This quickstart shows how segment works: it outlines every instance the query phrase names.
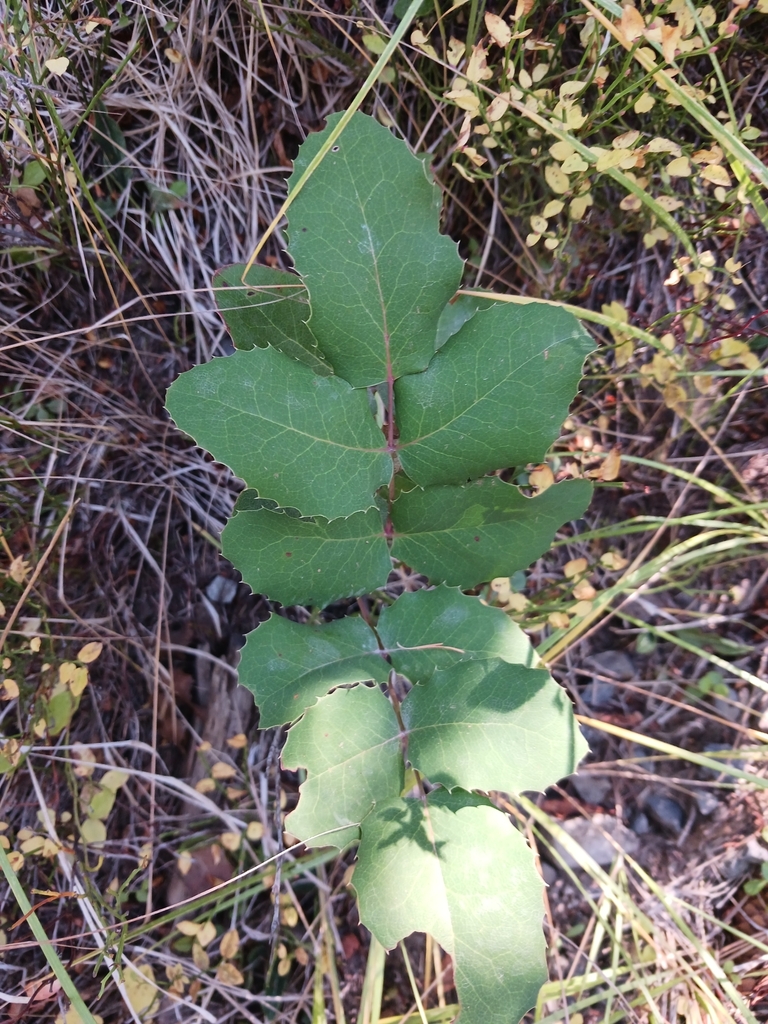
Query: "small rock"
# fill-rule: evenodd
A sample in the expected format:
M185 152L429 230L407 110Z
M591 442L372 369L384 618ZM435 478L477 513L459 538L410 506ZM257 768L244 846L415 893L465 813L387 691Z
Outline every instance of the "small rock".
M633 832L638 835L644 835L651 831L651 824L646 814L639 810L633 817L630 826Z
M588 773L580 773L571 777L570 781L580 799L588 804L597 805L602 805L612 787L609 779Z
M569 819L562 823L562 827L582 848L594 860L602 867L610 865L616 857L617 853L616 847L609 837L625 852L632 855L637 852L639 845L638 838L616 818L605 814L595 814L592 819L578 818ZM555 848L562 858L565 865L573 868L578 866L574 857L556 843Z
M735 722L741 717L741 709L732 702L739 702L739 695L733 687L728 686L728 698L727 700L720 696L716 696L713 701L714 709L718 715L728 721Z
M232 602L236 596L238 584L233 580L224 576L219 575L214 577L207 586L205 591L206 595L211 601L226 605Z
M652 793L644 800L644 808L657 823L671 831L680 832L685 824L686 816L684 809L677 801L670 797L660 793Z
M584 662L585 666L598 674L610 676L619 680L626 681L634 678L636 674L634 663L626 652L619 650L607 650L587 657Z
M558 880L559 876L557 871L554 866L545 861L541 861L541 869L543 880L547 886L552 886Z
M719 807L720 802L714 794L704 789L697 789L694 793L694 795L699 813L703 816L710 816Z
M592 680L582 691L582 697L586 704L593 708L603 708L611 704L615 698L616 694L616 688L613 684L604 682L597 680Z

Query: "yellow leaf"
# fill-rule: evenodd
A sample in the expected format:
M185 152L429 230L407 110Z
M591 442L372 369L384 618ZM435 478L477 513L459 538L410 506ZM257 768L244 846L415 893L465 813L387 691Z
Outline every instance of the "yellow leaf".
M565 174L578 173L587 171L589 167L588 163L577 153L574 153L562 163L561 169Z
M24 864L24 857L22 853L14 850L7 853L7 858L12 869L16 874Z
M492 71L487 66L487 49L479 43L473 47L466 69L465 75L469 82L477 83L488 80L492 77Z
M175 65L179 64L182 61L183 57L182 53L177 49L168 47L164 49L164 55L169 62Z
M186 920L177 921L176 927L179 932L188 937L193 937L198 934L202 926L197 922Z
M641 198L633 194L629 194L622 199L619 205L621 210L628 212L637 212L643 205Z
M714 184L730 188L731 180L727 170L721 165L711 164L704 167L699 173L702 178Z
M642 36L645 30L645 23L641 14L634 6L627 4L623 8L619 26L621 32L630 43L633 42Z
M244 977L237 967L226 961L218 965L216 972L216 980L227 985L238 986L244 984ZM283 962L288 962L290 968L290 961L281 961L278 965L278 974L280 974L280 967ZM288 972L281 972L284 974Z
M513 20L516 22L531 12L535 4L535 0L517 0L515 11L513 15Z
M559 162L565 161L568 157L572 156L576 151L568 141L560 140L549 147L549 152L554 159Z
M663 137L654 137L645 147L646 151L652 153L657 153L668 152L677 156L681 155L681 150L680 145L671 140Z
M544 240L544 246L550 251L554 251L557 247L559 243L558 239L554 237L549 237Z
M68 662L64 662L59 665L59 682L62 684L67 684L71 682L74 676L77 667L74 663Z
M96 818L89 817L83 820L80 827L81 836L85 843L98 847L105 842L107 837L106 828L104 822Z
M379 55L382 53L386 46L386 40L376 34L368 33L362 35L362 42L365 47L373 53Z
M527 70L523 68L519 71L518 79L522 88L529 91L532 87L533 83L531 76Z
M519 614L524 612L529 604L529 600L521 593L511 593L507 603L509 609Z
M543 217L547 218L551 218L560 214L564 208L564 203L560 200L552 200L547 203L542 212Z
M529 233L526 237L525 241L527 246L531 247L535 246L541 239L541 235L537 233Z
M565 114L565 120L566 124L571 130L579 130L587 121L587 116L583 114L578 104L573 104L566 109Z
M672 177L687 177L691 175L692 171L691 165L689 159L683 155L670 161L666 168L668 174Z
M287 927L295 927L299 920L297 911L294 906L287 906L280 913L280 922Z
M192 868L192 857L189 851L182 851L179 855L177 861L177 866L179 871L182 876L186 876Z
M568 615L562 612L553 612L548 617L548 622L554 629L567 629L570 624L570 619Z
M674 410L687 400L687 394L684 388L679 383L670 382L664 388L662 394L665 404L669 408Z
M540 82L546 75L549 69L549 64L543 63L535 65L531 72L531 76L534 83Z
M239 949L240 942L239 935L236 929L231 929L222 936L220 944L220 953L223 958L227 959L231 959L235 957Z
M661 42L662 50L665 60L669 63L673 63L682 35L682 30L680 25L672 26L664 24L661 28Z
M587 614L592 610L592 603L586 599L578 602L568 610L569 612L576 617L582 617Z
M655 352L652 361L652 373L657 383L664 384L673 379L676 375L674 366L666 356L659 352Z
M704 28L710 28L717 22L717 15L714 7L708 4L702 8L700 12L700 19ZM759 8L759 2L758 4L758 10Z
M481 156L473 146L465 146L462 151L465 156L467 156L470 161L474 166L479 167L483 166L487 161L487 159Z
M201 927L197 934L197 940L202 947L205 948L216 938L216 928L212 921L206 921Z
M492 101L486 111L486 117L493 123L499 121L505 114L509 107L509 97L505 94L498 94Z
M586 83L580 81L572 80L564 83L560 86L559 95L561 101L579 94L585 88Z
M723 293L718 296L717 302L720 307L728 311L734 311L736 308L735 300L730 295Z
M512 33L510 27L505 23L501 17L491 13L485 13L484 17L486 28L494 42L501 47L506 47L511 40Z
M588 562L586 558L581 557L579 558L570 560L564 565L563 570L564 574L567 579L573 578L585 572L588 567Z
M144 1017L152 1008L160 993L155 982L155 973L150 964L133 964L124 962L123 983L125 987L125 993L137 1017Z
M591 601L596 595L596 590L588 580L584 579L575 586L572 591L574 597L578 600L582 600Z
M464 42L451 36L447 49L446 55L449 65L456 67L464 55L466 47Z
M464 110L475 113L479 110L480 104L479 98L470 90L466 88L452 90L444 94L446 99L452 100L455 105Z
M69 66L70 62L67 57L62 56L57 58L51 58L45 61L45 66L52 75L59 76L64 75Z
M610 551L603 554L600 559L601 565L608 570L619 571L628 565L628 560L615 551Z
M195 967L202 972L207 971L210 965L210 958L198 941L195 939L192 945L192 957Z
M235 852L239 849L241 842L241 836L239 832L224 832L219 837L222 846L230 852Z
M89 664L96 660L100 655L103 649L103 645L101 642L93 641L84 645L77 654L76 660L83 664Z
M656 100L650 93L646 92L641 95L635 102L633 106L634 112L638 114L649 112L655 106Z
M530 218L531 229L538 234L542 234L546 231L548 226L547 221L545 218L539 215L532 215Z
M680 200L670 196L661 196L657 198L657 202L666 212L672 212L685 204Z
M146 842L141 845L139 849L137 861L139 869L142 870L146 869L152 861L153 853L153 847L151 842Z
M640 132L636 130L632 130L615 137L612 141L612 148L619 150L625 150L630 148L636 143L640 136Z
M216 788L216 782L211 778L203 778L196 783L194 788L199 793L203 794L213 792Z
M129 779L129 773L124 771L112 769L107 771L98 781L99 786L103 789L113 792L117 792Z
M44 844L44 837L39 835L34 835L20 843L19 850L24 854L36 854L40 852Z
M232 766L222 761L218 761L211 766L211 777L216 780L224 780L229 779L237 774L237 770Z
M531 486L536 488L538 493L542 493L554 484L554 476L550 467L546 464L542 464L530 472L529 479Z
M604 481L612 481L617 479L621 468L621 460L620 451L617 447L613 447L601 464L600 469L600 479Z
M616 345L614 352L614 357L617 368L622 368L627 365L634 353L635 344L633 338L627 338Z
M437 60L437 53L435 49L429 42L429 38L421 30L417 29L411 33L411 43L418 48L428 56Z
M570 183L566 174L562 171L560 167L554 164L549 164L545 166L544 173L545 179L550 188L556 193L561 194L567 192L570 187Z
M0 700L6 701L18 698L19 694L19 688L17 682L11 678L7 678L3 680L2 687L2 693L0 693Z
M625 159L627 154L620 150L613 149L601 152L597 156L597 161L594 168L599 172L602 172L618 166Z
M250 821L246 829L246 838L250 841L258 841L264 836L264 827L262 823L258 821Z
M77 666L74 671L69 686L70 691L74 697L80 697L84 691L89 681L88 672L84 666Z
M692 155L692 160L699 164L717 164L722 162L724 155L723 151L718 145L713 145L711 149L703 149L695 151Z
M588 207L593 205L593 198L591 193L585 193L575 197L571 202L569 208L570 217L575 221L580 221L584 216Z

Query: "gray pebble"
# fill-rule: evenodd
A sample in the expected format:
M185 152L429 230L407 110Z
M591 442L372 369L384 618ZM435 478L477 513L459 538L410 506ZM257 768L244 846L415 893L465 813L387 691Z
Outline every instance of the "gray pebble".
M640 835L644 835L651 831L651 824L646 814L639 810L633 817L630 827L635 834Z
M605 778L588 773L580 773L571 777L570 782L580 799L589 804L596 805L602 805L612 788L610 780Z
M704 789L696 789L694 795L699 813L704 816L710 816L719 807L720 802L714 794Z
M619 650L607 650L587 657L584 662L584 666L601 675L606 675L624 681L634 678L636 674L635 666L631 658L626 652Z
M632 855L637 852L639 845L637 837L616 818L605 814L596 814L591 819L579 818L569 819L562 823L562 828L600 865L605 867L613 862L617 854L616 848L610 840L609 836L627 853ZM573 868L578 866L574 857L557 844L556 849L566 865Z
M206 595L211 601L226 605L232 602L236 596L238 584L233 580L225 576L217 575L208 584L205 591Z
M582 698L588 706L595 708L603 708L608 706L614 701L616 694L616 687L612 684L593 679L581 692Z
M676 832L680 832L685 824L686 816L684 809L677 801L670 797L660 793L652 793L645 798L644 808L655 821L662 826Z

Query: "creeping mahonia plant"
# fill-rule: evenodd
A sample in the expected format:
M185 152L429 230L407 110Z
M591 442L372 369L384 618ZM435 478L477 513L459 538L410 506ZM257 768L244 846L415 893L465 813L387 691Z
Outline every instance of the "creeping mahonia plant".
M220 307L237 351L184 373L170 388L167 406L178 426L246 483L222 538L223 550L253 589L280 604L316 607L375 592L376 600L359 603L362 613L319 624L300 624L276 611L248 637L239 668L241 683L253 692L264 728L292 723L281 759L285 768L306 770L298 804L285 826L308 847L359 845L353 881L362 921L388 949L413 931L429 932L453 956L463 1024L511 1024L533 1004L545 974L542 885L524 836L487 794L540 790L572 772L586 750L566 695L538 663L526 635L502 612L463 592L524 568L548 549L559 526L583 515L591 494L587 480L567 480L529 498L497 472L541 462L566 416L592 342L570 314L545 304L484 303L457 294L463 267L454 243L438 231L441 197L426 165L374 119L357 113L291 203L289 218L290 254L298 275L263 266L226 268L216 279ZM394 561L432 584L394 599L385 588ZM320 148L339 115L301 147L290 189Z

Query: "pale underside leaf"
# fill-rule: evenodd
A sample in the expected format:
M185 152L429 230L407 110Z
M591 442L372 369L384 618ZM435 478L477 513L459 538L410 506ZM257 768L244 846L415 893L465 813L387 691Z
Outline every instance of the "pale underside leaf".
M535 1002L539 988L547 978L544 952L542 883L534 866L533 855L523 838L506 817L481 798L438 790L430 794L425 801L396 799L377 805L362 823L362 836L353 882L359 901L361 920L387 949L414 931L428 931L454 958L456 986L461 1004L461 1024L514 1024Z
M313 522L266 508L239 511L227 524L222 534L222 552L240 569L244 580L253 590L285 605L324 606L343 597L363 595L385 585L391 568L391 561L382 528L380 513L376 508L346 518L328 521L319 517Z
M404 772L399 736L399 727L391 704L378 687L358 686L352 689L339 689L319 700L289 732L282 756L283 766L291 771L304 766L309 776L301 786L299 806L286 818L286 828L309 847L335 846L342 849L360 838L359 824L370 811L374 804L399 795L402 790ZM342 831L331 831L347 825Z
M318 349L317 343L306 324L310 316L309 297L302 281L298 276L279 269L256 264L248 270L243 284L244 264L236 264L219 270L213 278L213 286L217 304L236 349L245 350L270 346L305 364L316 373L326 376L333 371Z
M408 732L408 760L433 783L439 783L447 787L508 792L541 791L573 772L588 749L577 727L569 698L547 671L499 661L488 660L462 663L436 672L428 682L414 687L401 706L402 720Z
M532 666L536 658L527 636L502 610L483 605L478 598L462 594L458 589L440 586L403 594L391 605L382 610L376 630L397 672L415 682L426 680L438 668L445 668L457 662L492 658Z
M404 493L394 502L392 513L394 529L393 557L436 582L467 588L527 567L550 547L555 531L565 522L577 519L584 513L591 496L591 485L583 480L566 481L553 486L535 498L527 498L514 486L492 476L464 486L446 486L412 490Z
M352 616L321 625L300 624L274 614L248 636L238 668L240 683L250 689L260 710L260 727L265 728L293 721L331 689L337 686L370 680L386 681L390 668L379 652L375 634L361 618Z
M441 195L423 161L413 156L392 133L370 117L357 113L293 202L289 215L290 253L311 295L310 329L337 373L359 388L425 369L435 350L438 320L446 304L459 286L463 266L455 243L438 232ZM309 164L340 115L333 114L325 131L311 135L300 149L288 189Z
M181 375L172 385L167 396L167 407L178 426L266 498L274 499L279 505L296 507L305 515L323 515L330 520L372 507L374 491L391 479L392 461L383 449L383 438L369 410L366 393L354 390L337 376L320 377L305 366L272 348L256 348L200 365Z
M403 377L395 384L396 412L399 433L398 454L405 473L420 486L464 482L501 467L513 467L540 462L558 435L578 385L586 355L594 346L589 336L570 313L544 304L521 306L499 303L478 312L449 339L423 373Z

